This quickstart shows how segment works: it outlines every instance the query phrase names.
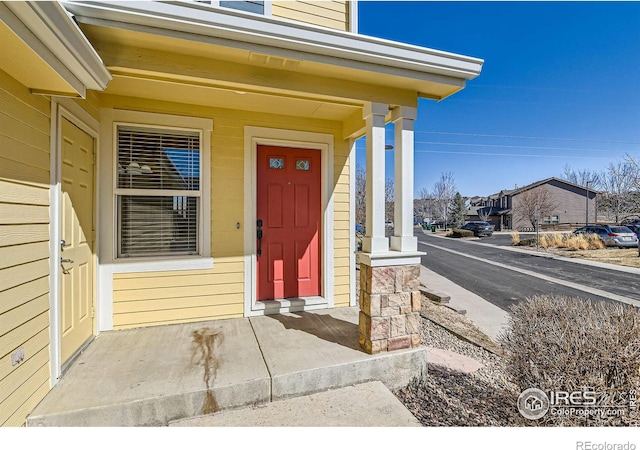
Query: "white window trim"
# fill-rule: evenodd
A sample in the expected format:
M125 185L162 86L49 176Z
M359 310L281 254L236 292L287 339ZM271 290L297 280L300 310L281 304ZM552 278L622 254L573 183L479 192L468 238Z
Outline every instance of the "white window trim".
M349 0L349 32L356 34L358 33L358 0Z
M328 308L334 307L334 204L333 192L334 172L334 136L329 134L245 126L244 131L244 167L245 171L244 198L245 209L244 214L245 223L244 244L245 249L244 306L244 317L258 316L267 314ZM257 194L256 190L257 180L257 145L268 145L320 150L322 163L321 193L323 238L321 243L322 261L321 268L322 272L321 283L322 292L320 296L258 302L256 294L257 273L256 266L256 234Z
M209 2L204 4L215 8L219 8L225 10L240 11L244 13L254 14L259 16L272 17L272 1L268 0L264 0L264 12L263 14L246 11L245 10L232 8L220 5L220 0L210 0Z
M176 258L197 258L203 256L210 256L210 239L207 243L203 237L206 232L204 213L210 212L210 203L206 204L204 199L206 187L204 181L205 172L210 173L210 170L203 170L208 167L207 162L211 160L204 153L204 130L180 127L151 125L119 121L113 121L113 137L117 136L118 127L142 127L148 129L166 130L180 132L197 132L200 140L200 182L198 191L174 191L152 190L158 197L178 195L192 197L200 199L200 207L198 233L198 255L159 255L126 257L118 257L117 239L118 233L118 227L114 225L113 230L114 236L114 258L119 262L163 261ZM148 195L149 189L118 188L115 184L113 191L115 196L125 196ZM114 141L114 148L112 165L113 169L112 176L115 182L117 178L118 152Z
M97 269L100 281L98 287L98 296L97 301L100 306L98 313L98 331L113 330L113 275L119 273L132 273L212 269L214 264L211 254L211 136L213 128L213 119L102 108L100 108L100 145L98 149L98 206L98 228L106 231L98 233L99 252L98 257L99 265ZM116 166L115 126L122 123L173 129L183 129L202 132L202 145L201 183L202 187L201 204L200 256L171 256L140 258L116 258L115 231L116 206L114 186Z

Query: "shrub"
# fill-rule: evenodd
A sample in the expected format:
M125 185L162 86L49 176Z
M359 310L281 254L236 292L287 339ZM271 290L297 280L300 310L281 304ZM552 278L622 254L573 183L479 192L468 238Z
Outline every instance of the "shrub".
M540 238L540 246L545 249L549 247L563 248L566 241L567 235L562 233L551 233L547 234L543 234Z
M518 246L520 243L520 235L518 231L515 231L511 232L512 245L514 246Z
M459 238L468 237L473 237L474 235L473 231L469 230L456 229L452 229L452 231L451 232L447 234L447 237Z
M589 243L589 248L600 249L602 249L606 247L604 243L601 239L597 234L587 234L586 237Z
M527 238L520 241L519 245L522 246L535 246L536 244L536 238L534 237L532 238Z
M556 415L548 413L536 423L548 425L590 426L609 425L638 425L638 412L630 413L627 393L640 387L640 312L631 306L618 303L599 302L561 296L535 296L512 307L510 321L505 331L498 338L506 353L506 371L509 377L522 391L529 388L538 388L548 393L552 391L580 392L587 387L594 390L597 395L609 395L617 403L624 405L624 415L603 417L599 415Z
M538 243L539 247L544 249L551 248L565 248L571 250L580 250L599 249L606 248L601 239L595 234L584 234L576 235L569 233L546 233L540 235ZM513 245L530 246L536 246L536 238L520 239L519 234L517 237L517 243L512 232L512 237Z

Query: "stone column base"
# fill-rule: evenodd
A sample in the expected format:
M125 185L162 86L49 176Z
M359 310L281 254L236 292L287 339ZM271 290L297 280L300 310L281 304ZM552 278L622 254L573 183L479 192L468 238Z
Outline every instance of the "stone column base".
M376 354L382 352L418 347L420 343L419 331L420 327L421 294L419 290L419 283L420 265L408 265L373 267L361 263L360 273L361 277L360 290L359 339L360 347L369 354Z

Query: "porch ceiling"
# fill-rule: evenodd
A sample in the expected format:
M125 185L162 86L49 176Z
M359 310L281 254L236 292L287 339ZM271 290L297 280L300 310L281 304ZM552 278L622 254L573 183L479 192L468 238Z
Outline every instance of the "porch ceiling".
M0 68L33 89L44 91L53 91L71 96L78 95L73 86L62 77L41 58L23 41L15 34L0 20L0 42L3 42L2 58L0 58Z
M340 121L359 115L365 101L378 101L392 104L417 105L417 86L411 86L410 80L400 78L385 85L384 78L376 77L373 73L302 60L282 57L271 54L139 32L92 25L81 25L82 30L96 48L114 78L103 93L208 106ZM446 88L458 90L459 85Z
M131 73L113 70L114 77L104 94L128 96L157 100L190 104L218 108L225 108L282 115L292 115L317 119L343 121L357 112L361 106L353 104L322 101L294 96L288 96L272 92L263 92L242 87L237 88L207 83L200 83L193 81L177 80L173 78Z
M479 59L362 35L317 27L296 22L215 7L196 2L75 2L64 3L115 79L104 93L261 112L279 113L312 118L343 121L347 137L362 131L362 107L373 102L395 106L417 107L418 97L440 100L464 88L466 81L475 78L480 72L483 62Z
M78 97L84 97L87 88L102 90L112 78L93 48L62 6L57 2L0 2L0 42L2 42L2 58L0 58L0 68L25 85L34 93Z

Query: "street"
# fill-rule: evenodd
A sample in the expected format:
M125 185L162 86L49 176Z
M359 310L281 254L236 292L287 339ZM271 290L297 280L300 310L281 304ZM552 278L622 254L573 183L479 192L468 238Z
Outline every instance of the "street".
M505 310L512 304L534 295L547 294L574 296L606 301L617 301L640 306L640 277L636 274L612 270L524 253L512 251L499 247L506 244L505 235L479 240L462 240L438 237L415 230L419 241L418 250L428 253L422 257L422 265Z

